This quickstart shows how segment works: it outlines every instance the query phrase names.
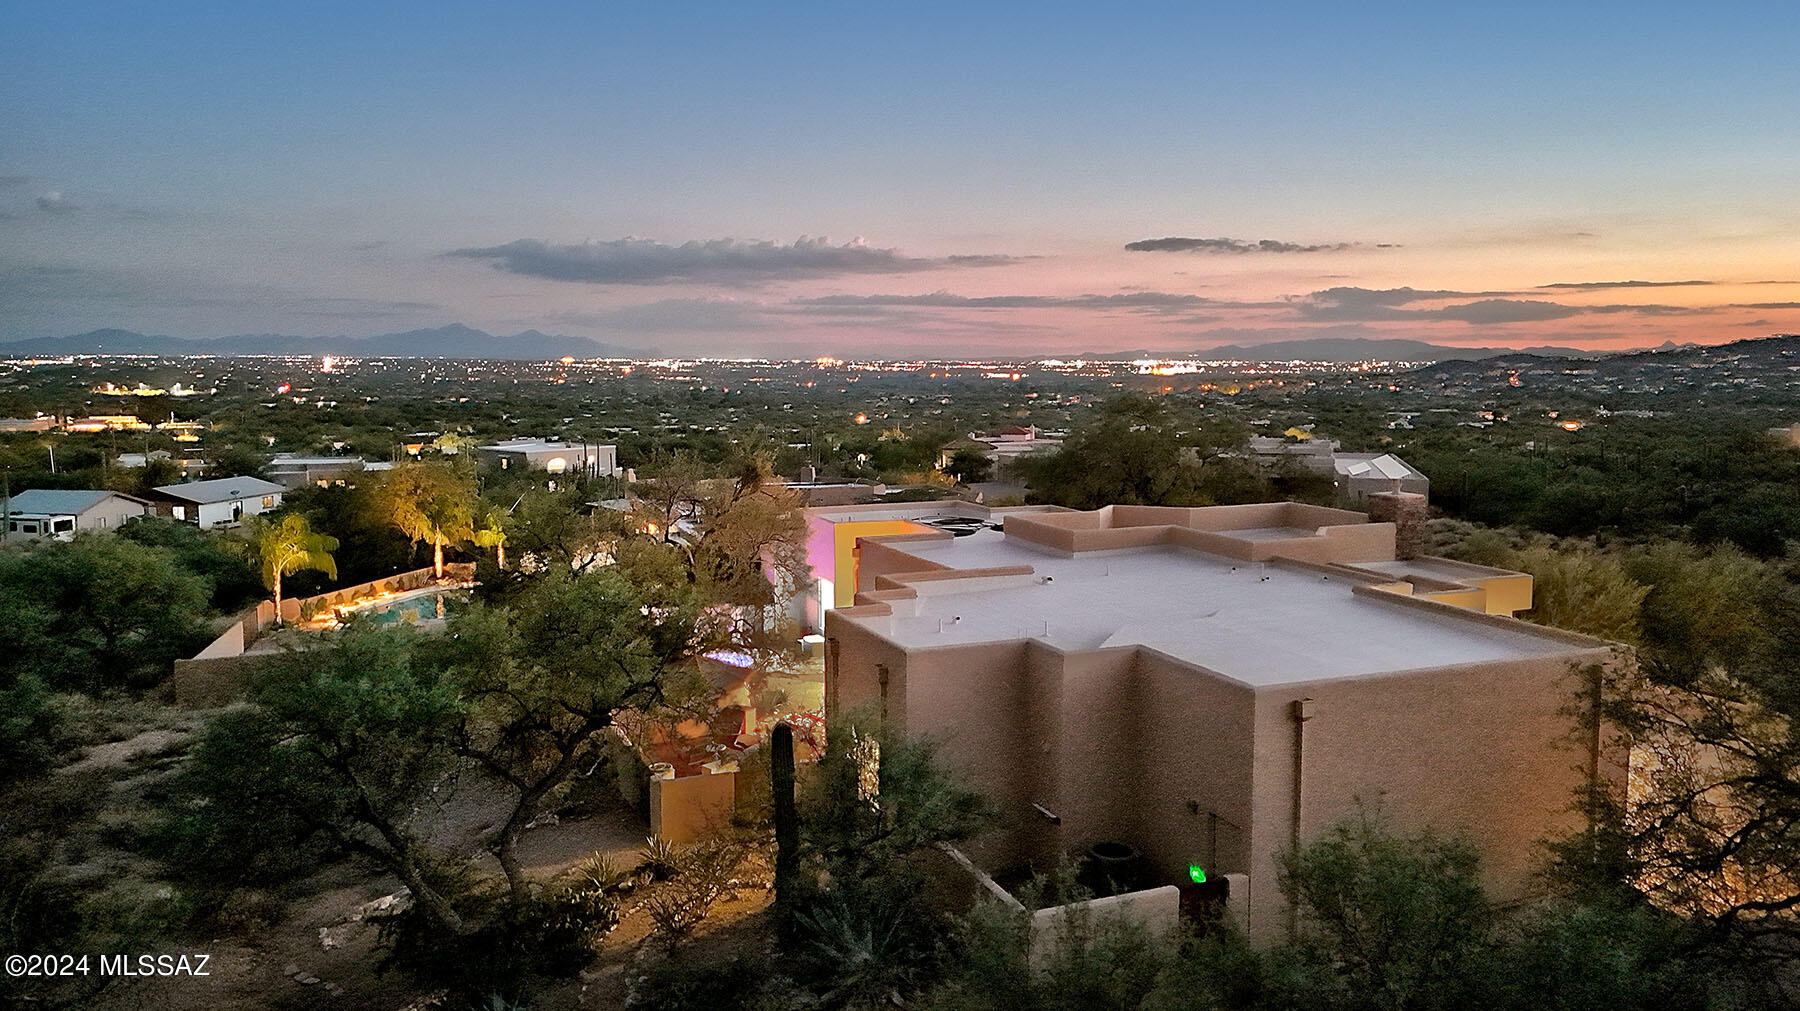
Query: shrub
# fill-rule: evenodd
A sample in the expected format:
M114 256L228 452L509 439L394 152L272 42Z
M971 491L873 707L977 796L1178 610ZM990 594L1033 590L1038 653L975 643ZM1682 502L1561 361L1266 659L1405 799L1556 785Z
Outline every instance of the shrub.
M56 698L35 677L23 677L8 688L0 689L0 785L38 773L48 768L54 760L65 723L65 715Z
M677 944L702 922L713 905L729 888L733 873L743 858L743 850L732 842L714 840L675 855L675 874L645 900L644 906L654 925L656 935L670 946Z

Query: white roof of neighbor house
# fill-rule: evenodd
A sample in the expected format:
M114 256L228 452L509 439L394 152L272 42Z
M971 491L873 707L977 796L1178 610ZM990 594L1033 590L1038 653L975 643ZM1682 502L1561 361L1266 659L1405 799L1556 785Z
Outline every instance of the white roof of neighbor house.
M904 543L906 553L958 569L1031 566L1033 574L914 582L917 602L895 601L893 616L861 615L849 618L908 649L1033 638L1071 652L1130 645L1150 648L1255 687L1454 665L1567 654L1584 648L1554 634L1410 606L1398 598L1352 591L1358 580L1299 565L1243 562L1172 546L1060 554L990 530L952 540Z
M480 446L479 449L500 452L520 452L525 453L559 451L583 448L582 444L576 443L545 441L541 439L514 439Z
M23 491L11 497L8 509L14 515L38 515L55 516L78 515L94 507L109 497L118 497L140 505L148 504L141 499L110 490L53 490L39 489Z
M1350 477L1372 477L1398 480L1425 477L1422 473L1392 454L1337 454L1334 458L1334 466L1338 474Z
M268 467L279 469L298 467L320 467L338 465L363 465L364 461L359 457L321 456L312 457L295 455L278 454L269 461Z
M216 503L272 494L279 494L288 491L284 486L257 478L241 476L159 486L154 489L158 493L202 504Z

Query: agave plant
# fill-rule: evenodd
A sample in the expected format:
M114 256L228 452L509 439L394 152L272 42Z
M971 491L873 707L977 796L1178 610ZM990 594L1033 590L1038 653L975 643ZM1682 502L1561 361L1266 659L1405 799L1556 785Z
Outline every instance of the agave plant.
M641 859L638 870L649 875L653 880L660 881L675 877L683 869L684 859L680 848L672 842L660 836L646 837L646 844L640 855Z

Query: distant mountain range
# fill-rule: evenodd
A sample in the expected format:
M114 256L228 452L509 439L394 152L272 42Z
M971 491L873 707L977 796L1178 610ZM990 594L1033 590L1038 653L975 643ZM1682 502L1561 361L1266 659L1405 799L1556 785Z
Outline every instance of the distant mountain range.
M1432 362L1450 360L1478 360L1501 355L1525 354L1549 357L1595 358L1610 353L1563 347L1541 346L1518 349L1490 347L1448 346L1407 339L1322 338L1273 342L1254 346L1232 345L1213 348L1155 352L1140 350L1082 354L1081 359L1116 360L1140 358L1260 361L1326 361L1330 362L1395 361Z
M608 357L635 358L649 357L648 351L611 345L584 337L549 335L533 329L501 337L459 323L442 327L363 337L305 337L270 334L191 339L145 334L119 329L104 329L71 336L0 343L0 356L27 354L51 356L94 354L177 356L184 355L312 355L331 354L366 357L429 357L538 360L573 356L579 358Z

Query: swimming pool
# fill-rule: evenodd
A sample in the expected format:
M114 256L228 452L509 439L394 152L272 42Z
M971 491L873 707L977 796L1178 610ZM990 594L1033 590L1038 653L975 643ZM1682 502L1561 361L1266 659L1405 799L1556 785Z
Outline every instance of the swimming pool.
M365 608L359 608L346 613L365 615L379 625L390 625L398 623L415 624L424 620L442 619L453 613L470 600L470 590L463 588L432 587L417 591Z

